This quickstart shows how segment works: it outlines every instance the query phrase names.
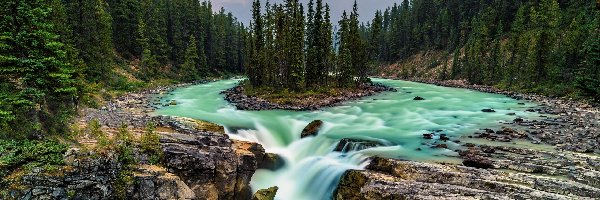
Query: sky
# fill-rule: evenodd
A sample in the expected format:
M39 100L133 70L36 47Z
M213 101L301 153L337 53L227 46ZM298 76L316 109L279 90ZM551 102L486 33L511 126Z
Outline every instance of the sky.
M222 7L228 12L230 12L242 22L245 24L249 23L251 19L252 0L211 0L214 10L217 11ZM372 20L376 10L383 10L395 3L401 4L402 0L357 0L359 11L359 20L365 23ZM329 3L331 10L332 23L337 24L344 10L351 12L354 0L323 0L324 3ZM299 0L305 8L309 0ZM271 3L282 3L284 0L270 0ZM260 0L264 7L266 0Z

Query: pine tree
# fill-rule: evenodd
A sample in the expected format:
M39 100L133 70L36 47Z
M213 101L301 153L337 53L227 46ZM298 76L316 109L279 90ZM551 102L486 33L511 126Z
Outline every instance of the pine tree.
M199 68L199 64L200 58L198 53L197 44L196 40L194 36L190 36L189 43L188 41L187 47L184 58L184 62L181 65L179 69L179 76L181 76L181 80L186 81L193 81L197 79L198 78L197 69Z
M263 81L263 71L261 67L264 62L264 51L263 53L264 45L263 24L261 12L261 5L260 0L255 0L253 3L253 13L252 11L253 19L253 27L252 31L253 35L252 49L250 59L249 69L247 70L250 81L252 85L257 86L262 85Z
M107 3L103 0L66 0L65 5L68 14L70 25L73 31L74 45L79 51L79 55L87 65L86 71L87 79L93 82L107 79L111 73L110 67L113 59L112 52L113 45L112 40L112 19L110 15L107 11L108 7Z
M151 50L148 37L146 37L147 27L143 20L139 18L137 34L138 46L140 46L142 50L141 61L141 76L146 80L150 80L157 77L159 74L159 67L160 67L159 63L154 55Z
M51 2L38 0L18 1L7 2L0 5L0 14L6 17L0 18L0 132L12 134L10 135L0 134L0 138L11 137L28 137L35 136L39 137L45 134L60 133L64 131L70 115L73 111L73 104L78 90L76 83L78 71L70 62L66 45L61 43L52 23L52 16Z

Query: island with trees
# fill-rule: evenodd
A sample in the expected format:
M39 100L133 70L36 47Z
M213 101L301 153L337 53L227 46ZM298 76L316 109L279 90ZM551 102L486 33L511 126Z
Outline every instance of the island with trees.
M322 0L308 1L306 16L302 4L297 0L287 1L283 4L271 4L267 1L265 7L265 13L261 12L261 0L255 0L253 4L253 19L250 31L252 38L248 57L250 58L246 72L248 79L235 88L225 91L226 99L233 103L240 109L259 110L270 109L313 110L366 96L373 95L381 92L394 90L383 85L373 84L368 76L371 71L367 40L360 35L360 23L358 19L358 4L354 2L353 9L349 15L344 11L342 17L337 26L337 32L333 33L334 27L331 21L329 4L324 4Z

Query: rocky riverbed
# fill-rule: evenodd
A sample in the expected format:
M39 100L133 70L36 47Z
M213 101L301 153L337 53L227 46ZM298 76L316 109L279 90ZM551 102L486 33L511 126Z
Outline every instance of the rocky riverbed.
M355 100L363 97L370 96L383 92L390 91L395 91L395 89L383 85L375 84L364 84L355 89L344 89L340 90L334 94L321 94L300 98L293 98L278 102L255 96L251 96L247 95L243 87L239 86L221 92L225 95L225 99L237 107L237 109L244 110L274 110L278 109L283 110L294 110L298 111L317 110L321 108L330 107L352 100Z
M345 173L334 195L334 199L595 199L600 197L600 113L598 108L584 102L532 94L524 94L500 90L489 86L473 85L460 81L412 80L414 81L450 87L456 87L506 95L516 99L535 102L541 106L527 110L539 114L539 119L525 119L517 116L512 122L501 124L501 128L485 129L457 138L450 138L435 132L423 135L424 144L430 143L431 137L438 136L442 142L437 141L430 144L436 148L448 148L447 142L461 143L462 147L451 149L457 152L463 163L429 163L378 158L374 158L365 170L352 170Z

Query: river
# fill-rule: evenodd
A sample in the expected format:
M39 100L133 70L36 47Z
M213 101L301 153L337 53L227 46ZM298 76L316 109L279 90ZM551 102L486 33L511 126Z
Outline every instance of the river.
M257 142L263 145L267 152L277 153L285 159L285 166L275 171L259 170L254 174L251 183L254 191L274 186L279 186L276 199L287 200L297 200L330 199L341 175L348 169L361 169L366 165L370 156L425 161L459 162L454 156L458 155L451 149L461 148L461 144L452 141L460 140L462 134L470 134L482 128L495 128L501 126L502 121L512 121L515 117L507 113L514 113L518 116L533 118L535 114L524 111L537 105L531 103L518 101L502 95L485 93L465 89L453 88L404 81L383 79L373 79L374 82L380 83L396 88L398 92L388 92L317 111L284 111L280 110L262 111L246 111L238 110L223 99L221 91L235 86L240 79L230 79L177 89L163 98L165 102L175 100L177 105L158 109L155 114L188 117L213 122L224 126L231 138ZM386 145L378 147L342 153L332 151L342 138L351 138L375 141ZM300 131L310 122L317 119L325 121L318 136L300 139ZM435 137L431 140L423 139L423 134L435 131L448 135L452 140L444 142ZM447 144L448 148L431 148L434 142ZM490 108L497 112L488 113L480 110ZM412 100L416 96L424 97L423 101Z

